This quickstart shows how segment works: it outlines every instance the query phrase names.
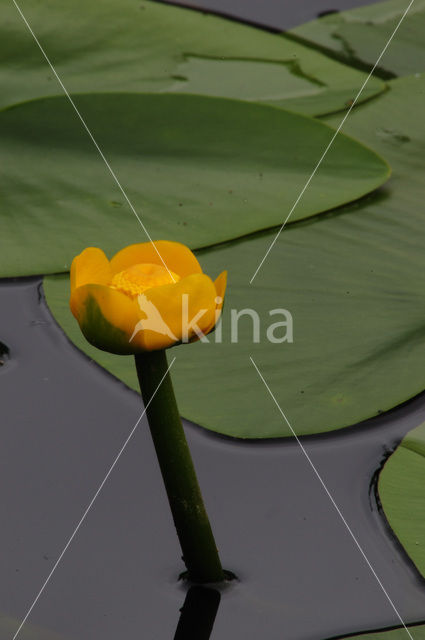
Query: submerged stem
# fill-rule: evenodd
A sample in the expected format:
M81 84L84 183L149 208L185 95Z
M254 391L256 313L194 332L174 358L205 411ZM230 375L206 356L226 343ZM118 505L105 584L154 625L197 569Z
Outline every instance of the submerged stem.
M209 520L207 515L178 410L170 375L167 371L167 360L165 350L159 350L136 355L135 360L141 391L152 436L174 521L182 549L189 579L198 583L218 582L225 579Z

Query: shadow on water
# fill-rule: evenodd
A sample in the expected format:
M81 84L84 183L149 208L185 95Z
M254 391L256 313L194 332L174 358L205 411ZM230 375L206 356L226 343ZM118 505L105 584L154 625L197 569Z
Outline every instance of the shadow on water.
M187 592L174 638L174 640L208 640L210 639L221 598L220 592L212 588L200 586L191 586Z

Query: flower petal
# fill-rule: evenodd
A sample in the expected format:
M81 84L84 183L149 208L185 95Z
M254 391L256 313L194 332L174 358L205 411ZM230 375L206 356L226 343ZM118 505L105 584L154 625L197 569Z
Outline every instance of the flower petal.
M217 301L217 309L220 310L222 309L224 302L225 293L227 284L227 271L223 271L216 279L214 282L215 287L217 296L217 298L221 298L221 301Z
M219 321L224 303L224 300L227 282L227 271L223 271L217 278L214 282L216 292L215 303L215 313L214 318L209 327L205 331L205 335L212 331Z
M106 285L110 283L112 276L110 264L105 254L101 249L93 247L89 247L73 259L71 266L70 275L71 293L78 287L88 284L99 284Z
M130 245L124 248L112 257L110 262L113 275L135 264L146 263L150 263L162 266L166 265L169 270L174 272L182 278L192 274L202 273L202 270L197 259L187 246L177 242L165 241L155 241Z
M215 304L216 290L214 284L210 278L203 274L194 274L182 279L178 283L151 288L138 297L141 314L140 329L133 341L140 349L150 351L167 348L181 341L191 341L198 338L195 326L205 335L214 324L216 303Z
M71 294L70 303L71 311L79 323L82 333L91 344L102 350L123 355L133 354L139 351L130 340L136 326L141 317L137 301L116 290L106 286L95 284L87 284L75 289Z

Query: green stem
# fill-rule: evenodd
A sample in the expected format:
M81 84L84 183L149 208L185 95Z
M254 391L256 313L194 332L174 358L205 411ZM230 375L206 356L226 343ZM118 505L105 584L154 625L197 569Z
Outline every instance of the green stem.
M200 583L217 582L224 580L224 575L213 535L202 497L181 421L168 369L165 349L136 355L135 359L142 397L145 404L149 425L177 532L183 552L183 558L187 568L189 580Z

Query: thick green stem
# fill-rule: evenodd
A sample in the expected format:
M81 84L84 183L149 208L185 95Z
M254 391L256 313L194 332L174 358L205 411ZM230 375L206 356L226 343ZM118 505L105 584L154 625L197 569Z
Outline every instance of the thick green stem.
M148 352L135 356L136 367L149 425L177 532L183 552L183 558L188 571L188 576L192 581L203 583L224 581L224 575L209 521L205 508L177 406L170 376L167 370L167 361L165 350Z

